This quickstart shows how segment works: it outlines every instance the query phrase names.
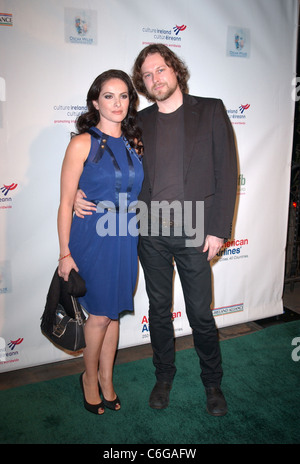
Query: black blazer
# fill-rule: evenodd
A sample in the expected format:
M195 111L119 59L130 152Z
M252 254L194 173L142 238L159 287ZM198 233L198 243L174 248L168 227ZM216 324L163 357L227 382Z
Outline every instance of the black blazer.
M233 130L222 101L218 99L197 97L183 94L184 116L184 166L183 170L184 192L184 200L193 202L194 206L196 201L204 201L205 220L204 227L204 238L207 234L223 238L230 237L236 197L237 179L237 160ZM139 125L143 132L142 136L144 145L144 180L139 199L149 205L151 200L152 187L155 179L156 137L156 119L158 108L157 103L138 112ZM193 225L195 227L195 208L193 208Z

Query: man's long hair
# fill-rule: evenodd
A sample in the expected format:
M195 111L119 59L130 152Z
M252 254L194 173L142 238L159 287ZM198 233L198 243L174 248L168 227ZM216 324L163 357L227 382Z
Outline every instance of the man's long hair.
M167 66L173 69L177 76L178 83L182 93L188 93L188 86L189 72L187 67L183 61L171 50L166 46L162 44L150 44L141 51L135 61L132 72L132 79L136 89L140 93L146 97L149 101L156 101L148 93L145 86L141 72L141 68L147 56L152 54L159 53L163 58Z

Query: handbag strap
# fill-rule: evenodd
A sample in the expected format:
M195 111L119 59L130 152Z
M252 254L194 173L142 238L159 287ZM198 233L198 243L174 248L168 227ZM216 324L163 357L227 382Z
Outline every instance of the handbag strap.
M70 295L71 296L71 300L73 305L75 317L79 325L81 325L85 322L83 320L81 311L78 306L79 304L77 300L74 296Z

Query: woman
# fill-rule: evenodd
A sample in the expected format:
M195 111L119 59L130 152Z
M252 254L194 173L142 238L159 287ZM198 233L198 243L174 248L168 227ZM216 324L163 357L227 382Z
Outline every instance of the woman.
M133 310L133 292L135 287L137 274L137 236L118 233L121 220L121 212L136 201L143 181L143 171L140 156L142 147L140 130L136 126L136 115L137 95L128 75L121 70L110 70L103 73L95 79L87 95L87 105L88 111L79 117L76 124L78 135L72 138L67 148L61 171L61 196L58 214L58 230L60 249L58 272L60 276L67 280L71 269L75 269L85 281L87 290L85 296L78 300L89 315L85 328L86 347L83 352L85 370L80 378L85 408L94 414L103 414L104 406L116 410L120 410L120 401L113 388L113 365L118 342L119 330L119 314L125 310ZM78 186L85 192L87 199L94 204L96 210L84 219L73 215L73 203ZM126 215L127 225L135 216L135 211L130 206ZM126 203L118 204L121 197L126 199ZM105 224L115 224L114 228L105 227ZM102 391L103 402L100 395Z

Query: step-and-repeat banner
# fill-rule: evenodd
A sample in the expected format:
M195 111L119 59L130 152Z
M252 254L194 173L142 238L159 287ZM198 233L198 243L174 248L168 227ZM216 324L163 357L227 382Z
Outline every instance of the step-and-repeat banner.
M184 60L190 69L190 94L222 98L235 132L239 165L237 202L233 234L212 264L214 295L212 309L218 328L283 313L282 304L294 109L292 81L295 76L298 14L298 0L153 0L149 2L134 0L0 0L0 143L0 372L67 359L71 356L54 347L40 332L40 320L51 279L57 265L58 247L56 224L61 163L76 118L85 108L86 93L95 77L108 68L121 68L130 74L135 57L144 46L153 42L165 43ZM120 325L120 348L149 343L148 304L141 268L136 292L134 314L123 314ZM178 275L176 273L173 311L175 336L190 334ZM141 97L140 109L149 103Z

